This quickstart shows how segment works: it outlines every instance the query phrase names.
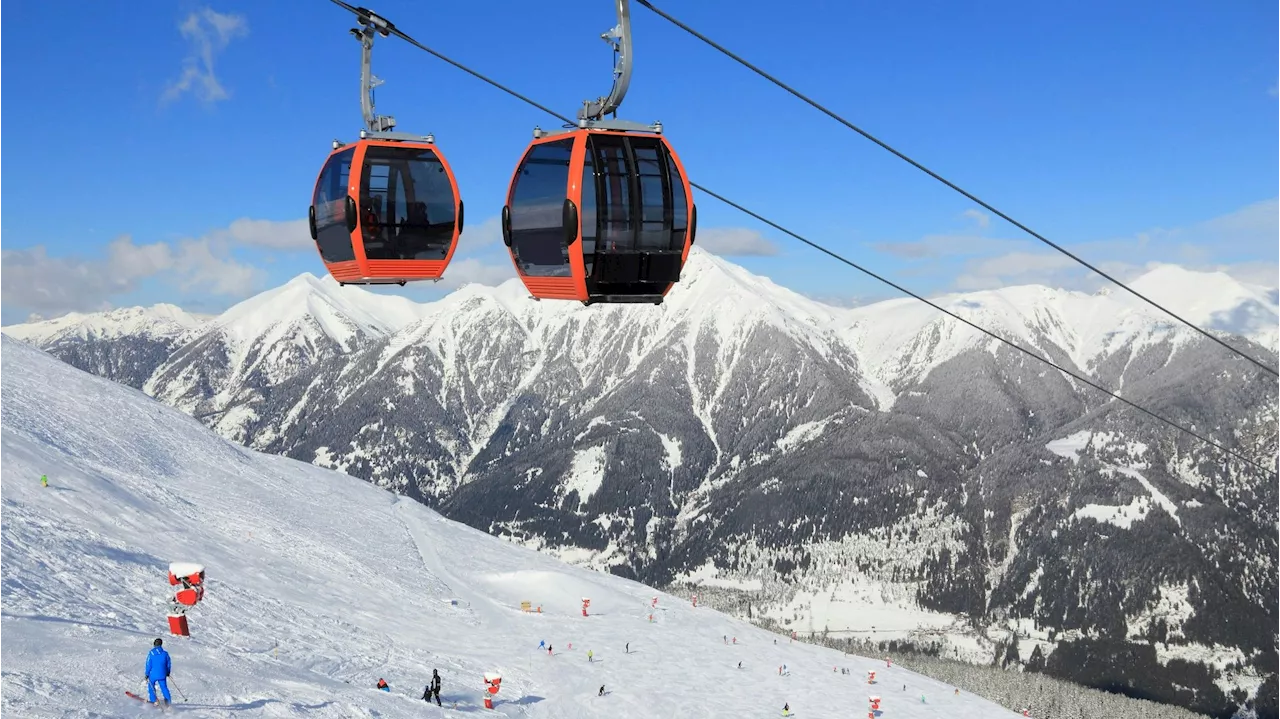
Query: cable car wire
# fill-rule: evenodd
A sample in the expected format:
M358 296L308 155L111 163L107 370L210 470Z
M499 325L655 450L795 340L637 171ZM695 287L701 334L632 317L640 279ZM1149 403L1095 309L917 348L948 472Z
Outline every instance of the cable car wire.
M733 201L695 183L690 183L697 189L827 255L834 259L902 292L1010 347L1059 371L1145 414L1216 448L1222 452L1254 467L1270 475L1275 475L1270 469L1202 435L1115 393L1089 379L1029 350L1022 346L955 313L916 293L772 221Z
M570 125L577 126L574 121L519 93L463 65L419 42L400 30L392 23L363 7L354 7L340 0L329 0L335 4L361 17L375 18L388 32L397 36L414 46L482 81L540 110L557 118Z
M641 5L756 73L789 93L903 160L1036 239L1122 288L1143 301L1274 376L1280 376L1280 372L1166 308L1097 267L1040 234L898 150L815 101L699 32L653 5L649 0L635 0Z
M1199 433L1117 394L1091 380L1064 367L998 334L979 325L811 240L804 237L740 204L729 199L695 182L690 181L691 186L735 209L782 232L830 257L871 277L1014 349L1063 373L1108 396L1204 443L1210 445L1224 454L1258 470L1271 478L1277 475L1271 469ZM566 117L416 41L387 22L388 30L415 46L502 91L567 123L576 124ZM357 14L370 12L361 8L353 8L340 0L329 0Z

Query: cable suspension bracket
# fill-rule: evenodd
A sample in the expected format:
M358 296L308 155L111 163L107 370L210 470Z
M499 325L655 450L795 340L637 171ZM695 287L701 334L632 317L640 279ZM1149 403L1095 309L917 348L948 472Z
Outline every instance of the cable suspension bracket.
M578 112L577 128L624 130L662 133L662 122L644 124L617 119L617 111L629 88L633 65L633 51L629 5L629 0L616 0L618 24L600 36L614 51L613 84L609 95L592 100L585 100ZM535 130L535 138L558 133L554 131ZM611 119L605 119L605 115L612 115Z
M376 114L374 89L386 82L372 74L372 52L375 38L379 35L386 37L397 32L394 24L369 9L338 3L355 14L361 27L351 29L349 33L361 43L361 108L365 127L360 131L360 138L435 142L432 134L423 136L391 131L397 125L394 116Z

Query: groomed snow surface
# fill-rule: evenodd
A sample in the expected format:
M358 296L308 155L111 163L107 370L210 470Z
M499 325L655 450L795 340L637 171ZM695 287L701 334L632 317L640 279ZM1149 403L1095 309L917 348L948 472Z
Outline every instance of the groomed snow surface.
M345 475L230 445L187 416L130 389L86 374L5 337L2 362L3 580L3 714L15 717L135 717L149 710L122 692L140 690L145 655L159 635L173 657L174 711L192 716L337 717L509 716L554 717L779 717L785 701L799 718L866 716L868 695L881 695L881 719L936 717L970 719L1017 716L999 706L883 662L796 643L625 579L574 567L444 519L427 508ZM207 594L190 613L191 638L171 637L167 631L168 565L178 560L206 566ZM419 699L434 667L442 674L444 708L428 707ZM482 709L485 671L504 677L493 712ZM521 600L542 606L542 614L521 612ZM373 689L379 676L388 679L391 694ZM591 598L590 617L581 617L581 597ZM656 593L661 598L651 624L648 605ZM554 657L538 649L540 640L554 645ZM868 669L877 670L878 684L865 683Z

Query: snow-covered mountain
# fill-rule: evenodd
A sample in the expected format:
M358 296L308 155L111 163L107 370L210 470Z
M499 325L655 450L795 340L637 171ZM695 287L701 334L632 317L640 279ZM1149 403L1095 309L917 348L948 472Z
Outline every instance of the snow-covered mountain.
M84 361L85 343L41 341L42 325L7 328L77 366L141 388L247 446L346 471L437 507L448 516L579 563L670 587L698 582L756 618L803 631L844 631L930 644L977 661L1007 659L1095 686L1115 686L1225 716L1261 688L1261 701L1275 705L1277 559L1275 482L912 300L898 300L852 309L826 307L696 249L679 283L662 306L593 306L531 301L516 280L495 288L467 286L437 302L420 305L303 275L183 334L151 365ZM1090 294L1028 286L942 297L942 304L1270 467L1276 462L1276 381L1121 291ZM1134 285L1194 322L1236 332L1230 340L1274 366L1278 317L1274 290L1245 286L1223 275L1160 266ZM1186 594L1176 623L1163 616L1168 597ZM1049 449L1069 440L1084 443L1074 460Z
M847 717L868 705L868 695L884 695L880 710L905 719L985 719L1018 715L991 702L885 662L799 643L631 581L571 566L442 518L432 510L344 475L234 446L175 410L164 407L139 392L90 376L8 338L3 338L3 649L3 712L11 717L134 717L147 710L123 692L139 690L143 662L155 636L163 636L172 658L174 710L194 716L463 717L481 710L486 672L503 676L493 715L517 717L774 717L787 703L798 717ZM167 568L171 561L197 561L207 568L205 599L189 612L190 638L167 635ZM434 668L442 674L442 708L424 709L420 695ZM378 678L388 679L390 693L374 690ZM588 618L580 615L582 596L591 599ZM541 612L521 612L521 601L531 601ZM876 670L878 683L868 686L867 670Z

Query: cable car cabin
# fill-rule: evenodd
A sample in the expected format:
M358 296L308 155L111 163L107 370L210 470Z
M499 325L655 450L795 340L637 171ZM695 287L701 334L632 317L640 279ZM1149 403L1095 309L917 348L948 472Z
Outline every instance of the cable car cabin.
M678 279L696 232L696 210L682 164L665 138L659 134L589 129L579 129L533 140L515 171L502 216L503 236L517 270L528 291L536 298L578 300L584 303L659 303Z
M440 279L448 264L463 228L463 206L451 168L433 143L364 139L333 150L318 177L309 215L310 232L328 272L341 284L402 284L411 281Z

